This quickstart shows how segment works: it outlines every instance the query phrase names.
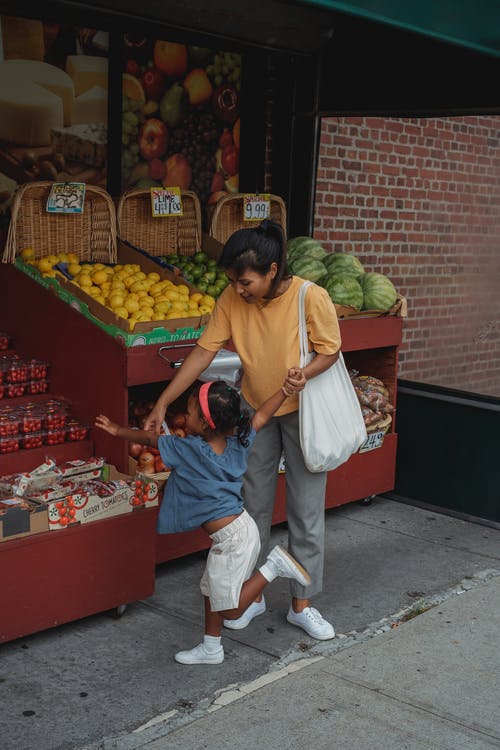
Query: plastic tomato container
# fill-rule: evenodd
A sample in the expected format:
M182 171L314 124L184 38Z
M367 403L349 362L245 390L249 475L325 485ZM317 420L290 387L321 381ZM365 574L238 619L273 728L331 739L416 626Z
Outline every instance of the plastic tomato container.
M49 381L44 379L39 380L31 380L26 383L26 393L31 395L43 393L47 393L49 386Z
M14 398L24 396L26 391L26 382L18 382L16 383L6 383L2 386L0 388L3 389L3 398Z
M62 443L66 441L66 428L57 428L55 429L50 429L45 431L45 445L56 445Z
M5 415L0 417L0 437L6 437L14 435L18 435L20 428L20 420L14 415Z
M19 413L20 431L25 434L30 433L37 432L41 430L43 426L43 416L42 412L32 411L24 411Z
M20 447L24 449L31 449L40 447L44 444L46 435L44 431L35 432L27 433L21 436L19 440Z
M60 407L54 407L46 410L43 418L43 427L46 429L60 429L65 427L67 418L67 414L66 410Z
M8 334L4 332L0 332L0 350L6 350L9 348L11 341L9 334Z
M10 436L6 437L0 437L0 454L4 454L19 451L20 447L20 441L19 436Z
M4 383L11 383L13 384L24 383L30 379L30 367L28 363L22 360L13 360L9 362L5 362L3 369L3 377Z
M88 425L81 424L76 420L70 420L67 424L67 441L77 441L86 439L89 433L90 429Z
M29 378L32 380L41 380L46 379L48 375L49 363L39 360L35 359L31 359L28 364L29 366Z

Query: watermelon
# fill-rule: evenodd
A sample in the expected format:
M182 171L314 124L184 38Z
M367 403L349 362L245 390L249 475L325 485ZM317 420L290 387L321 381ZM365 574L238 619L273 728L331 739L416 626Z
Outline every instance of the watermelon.
M324 264L319 260L305 256L294 258L288 266L293 274L305 279L315 282L321 279L327 273Z
M367 272L361 278L361 285L363 293L363 299L362 310L374 310L387 311L394 305L397 299L397 292L390 279L381 273L373 272Z
M324 285L333 302L340 305L351 306L360 311L363 302L363 291L360 284L353 275L348 275L334 274L329 276Z
M299 236L288 240L287 247L288 258L290 262L294 258L305 256L318 260L322 260L326 257L326 252L319 241L318 241L310 237Z
M324 260L324 263L330 274L353 275L359 278L364 272L363 264L353 255L341 252L329 253Z

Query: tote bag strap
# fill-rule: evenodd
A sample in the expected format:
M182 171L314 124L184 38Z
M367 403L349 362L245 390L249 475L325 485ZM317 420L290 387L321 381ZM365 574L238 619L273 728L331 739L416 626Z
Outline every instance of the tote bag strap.
M308 363L310 359L307 330L305 308L305 298L307 289L313 282L307 281L300 287L299 294L299 332L300 354L300 366L305 367Z

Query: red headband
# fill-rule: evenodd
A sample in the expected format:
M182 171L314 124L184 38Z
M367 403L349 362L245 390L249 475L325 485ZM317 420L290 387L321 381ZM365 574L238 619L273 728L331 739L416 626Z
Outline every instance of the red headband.
M213 430L217 429L211 415L208 402L208 392L210 387L214 381L209 382L205 383L200 387L199 394L199 401L201 409L203 415L207 421L209 426Z

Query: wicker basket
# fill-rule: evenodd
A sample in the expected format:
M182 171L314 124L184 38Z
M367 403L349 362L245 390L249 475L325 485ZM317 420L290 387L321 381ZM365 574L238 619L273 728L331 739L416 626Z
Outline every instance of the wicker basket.
M78 256L80 261L117 262L116 215L114 205L110 195L104 189L90 184L86 184L84 209L81 214L48 213L45 208L53 183L49 181L39 181L22 184L16 193L11 210L11 219L3 257L3 262L14 262L17 256L24 248L31 247L35 252L37 258L62 252L71 252Z
M192 255L199 249L201 240L201 210L198 196L193 191L181 191L183 214L179 216L169 216L153 218L151 212L151 194L149 188L135 188L125 192L120 199L117 212L118 224L118 234L121 239L141 249L154 256L176 253L180 255Z
M244 194L240 193L226 195L219 199L212 214L210 225L210 235L219 242L224 244L231 234L239 229L246 228L253 228L259 224L256 222L245 221L243 217L243 210ZM281 225L286 240L286 208L283 200L279 197L274 195L270 195L270 219Z

